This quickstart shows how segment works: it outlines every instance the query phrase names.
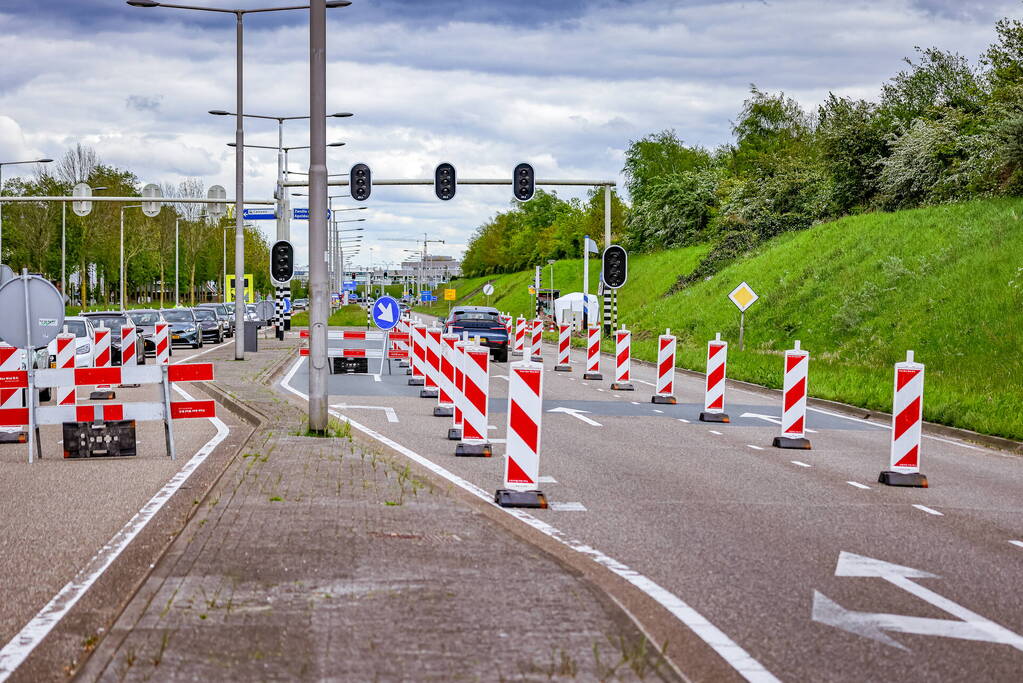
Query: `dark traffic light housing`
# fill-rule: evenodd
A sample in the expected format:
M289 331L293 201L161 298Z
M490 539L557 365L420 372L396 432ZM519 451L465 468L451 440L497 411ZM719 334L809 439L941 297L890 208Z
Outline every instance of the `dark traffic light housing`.
M604 251L602 257L602 266L601 279L608 288L616 289L620 288L627 282L628 258L626 250L622 247L618 245L610 245Z
M516 199L521 202L529 201L533 197L535 190L535 179L533 167L527 163L520 163L515 168L513 174L513 194Z
M446 162L438 165L435 170L435 192L438 198L442 200L450 200L455 196L456 190L456 172L455 167L451 164Z
M372 185L370 168L365 163L359 163L352 166L349 177L351 197L357 201L364 201L368 199L371 193L371 189Z
M270 269L271 277L276 281L282 283L288 282L292 279L294 271L294 249L291 243L285 240L281 240L274 243L271 249L270 256Z

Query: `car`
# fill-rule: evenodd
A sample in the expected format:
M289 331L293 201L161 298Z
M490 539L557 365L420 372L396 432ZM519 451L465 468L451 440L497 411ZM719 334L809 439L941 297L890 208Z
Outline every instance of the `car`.
M444 323L445 332L461 335L466 331L470 339L478 337L481 345L487 347L496 362L507 362L509 357L509 336L496 308L480 306L461 306L453 308Z
M411 308L409 304L404 302L400 302L399 305L399 309L401 313L405 313L410 312Z
M214 310L218 318L223 324L224 335L228 337L233 337L235 329L235 314L233 305L221 303L206 303L198 305L196 308L208 308Z
M111 350L111 357L110 362L112 366L118 366L122 364L121 353L122 349L121 328L128 325L128 317L124 312L116 311L100 311L96 312L86 312L81 315L86 318L92 323L94 329L102 327L110 328ZM144 343L136 343L136 364L144 364L146 360L145 345Z
M307 310L309 303L308 298L300 298L298 299L294 299L292 305L293 310Z
M197 307L192 309L198 327L201 331L203 340L212 339L214 343L221 344L224 340L224 325L218 318L217 313L214 309Z
M203 336L200 331L192 309L186 308L163 309L162 314L169 326L171 346L175 344L190 346L197 349L203 346Z
M137 336L142 340L146 355L155 357L156 353L155 334L155 327L157 323L164 321L161 311L154 309L135 309L127 311L127 315L137 327Z
M75 335L74 345L75 349L75 367L92 367L94 350L94 332L92 323L85 316L67 316L64 320L64 327L67 332ZM56 368L56 338L47 345L48 361L48 367Z

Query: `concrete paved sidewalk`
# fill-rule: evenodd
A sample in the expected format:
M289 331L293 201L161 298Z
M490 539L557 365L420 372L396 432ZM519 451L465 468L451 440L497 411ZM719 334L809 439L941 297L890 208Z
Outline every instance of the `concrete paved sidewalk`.
M673 680L675 676L630 620L599 591L544 553L507 532L463 500L418 475L406 461L359 442L337 424L332 438L305 437L304 405L270 388L271 377L248 362L218 364L217 387L265 418L240 456L235 460L78 675L81 680L539 680L577 678L581 680ZM280 353L279 342L261 342L261 352Z

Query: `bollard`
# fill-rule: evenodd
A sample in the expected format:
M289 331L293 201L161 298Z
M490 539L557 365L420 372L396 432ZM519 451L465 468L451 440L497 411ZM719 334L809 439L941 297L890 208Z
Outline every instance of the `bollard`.
M488 439L489 364L490 354L487 348L476 345L466 345L463 350L462 363L462 400L463 418L460 443L456 445L455 456L492 457L492 447Z
M616 350L615 361L616 359L615 376L615 380L611 385L611 390L624 391L633 391L634 387L631 383L631 332L623 327L615 332Z
M600 327L597 325L590 325L587 329L587 365L586 370L583 376L583 380L602 380L602 375L599 370L600 360Z
M439 392L438 383L438 375L440 371L441 329L432 328L425 330L424 338L425 362L423 366L424 374L424 384L420 394L420 398L436 398Z
M170 347L169 330L169 325L166 323L156 323L155 327L154 338L156 358L156 363L160 365L165 365L169 364ZM240 334L241 331L236 330L235 334Z
M543 363L542 348L543 319L537 318L532 321L530 345L530 358L532 362L539 363Z
M426 325L418 322L411 326L410 341L411 339L411 365L410 369L411 373L411 377L408 381L408 386L424 386L425 378L426 351L425 347L426 343Z
M805 436L805 427L809 354L800 348L800 341L796 339L793 349L786 350L784 358L783 395L783 408L781 426L781 435L774 438L773 446L779 448L811 450L811 443Z
M571 326L567 324L559 324L558 329L559 334L558 353L558 362L554 369L556 371L571 372L572 368L570 362L570 342Z
M437 373L438 395L438 401L432 414L436 417L452 417L454 413L454 368L453 363L454 345L460 338L455 334L442 334L440 340L439 372Z
M705 408L699 417L700 421L719 423L730 423L730 417L724 413L724 393L726 382L727 341L720 340L720 333L716 333L715 340L708 342L705 399Z
M495 502L503 507L547 508L547 500L542 491L538 490L540 442L542 421L543 365L525 360L512 364L509 370L509 379L504 486L495 492Z
M111 367L111 345L110 330L101 324L101 326L95 329L95 340L96 350L94 358L94 366L98 368L103 367ZM117 397L110 384L105 384L96 386L94 391L90 393L89 400L111 400Z
M894 391L892 417L892 438L890 450L890 468L880 473L878 481L884 485L925 488L929 487L927 477L920 472L920 461L924 375L925 365L914 362L914 353L911 349L907 354L906 361L895 365Z
M453 373L454 377L453 390L454 408L452 418L452 425L448 431L448 439L457 441L462 438L464 411L463 407L464 401L463 384L464 386L463 367L465 361L464 354L466 348L470 343L467 338L467 332L463 332L463 338L455 342L453 356Z
M676 358L676 337L670 334L670 329L666 329L665 334L658 337L658 353L657 376L654 394L651 398L651 403L677 405L677 400L673 393L673 386Z
M513 351L519 353L524 356L526 355L525 344L526 319L520 316L516 322L514 345Z

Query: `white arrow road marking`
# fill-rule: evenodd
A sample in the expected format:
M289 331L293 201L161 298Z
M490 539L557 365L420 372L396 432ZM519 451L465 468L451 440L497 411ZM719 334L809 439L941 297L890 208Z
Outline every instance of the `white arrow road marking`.
M356 409L379 410L384 411L388 421L395 423L399 422L396 412L392 407L384 406L353 405L347 404L332 404L330 407L340 409Z
M931 573L842 551L835 572L835 576L881 578L959 619L955 620L936 619L890 614L861 612L845 609L819 592L814 590L812 613L813 620L904 650L909 650L884 632L887 631L973 640L1009 645L1023 652L1023 637L976 613L934 592L915 583L910 579L941 578Z
M581 410L562 407L556 407L558 408L551 409L546 412L551 413L562 413L570 415L577 418L586 423L592 426L602 426L602 424L584 416L583 413L589 413L590 411Z
M745 412L740 417L749 417L756 418L770 422L777 425L781 426L782 423L780 418L756 413ZM817 431L812 429L807 428L805 431L808 433L817 433Z

